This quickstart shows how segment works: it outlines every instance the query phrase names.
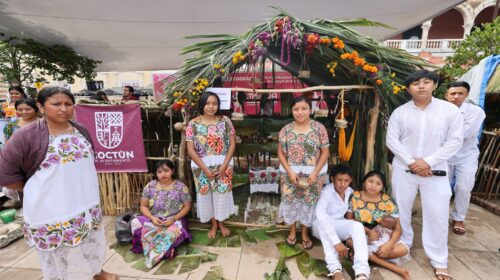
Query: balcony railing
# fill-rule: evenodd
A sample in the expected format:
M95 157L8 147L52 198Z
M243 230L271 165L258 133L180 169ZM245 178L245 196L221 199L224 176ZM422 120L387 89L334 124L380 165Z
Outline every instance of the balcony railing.
M439 40L428 40L425 42L425 46L423 46L424 42L423 40L390 40L384 41L384 45L393 48L401 49L405 50L409 52L414 52L427 51L435 53L435 52L446 53L453 53L455 48L459 46L463 39L441 39Z

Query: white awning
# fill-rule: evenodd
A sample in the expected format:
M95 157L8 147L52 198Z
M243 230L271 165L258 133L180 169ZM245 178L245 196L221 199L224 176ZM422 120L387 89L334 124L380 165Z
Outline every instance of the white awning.
M316 0L311 1L281 0L268 1L262 0L241 1L225 0L196 1L192 0L175 1L159 0L87 0L83 1L71 0L24 0L16 1L0 0L0 32L13 36L35 39L50 44L63 44L74 48L77 52L94 59L104 61L97 70L104 71L152 70L179 68L185 57L179 55L181 48L196 41L183 39L188 35L211 34L242 34L252 26L264 22L279 12L268 6L279 6L294 16L303 19L340 19L363 18L384 23L394 27L395 29L364 27L357 30L370 37L382 40L419 24L465 1L449 0L379 0L375 1L355 0L346 1Z

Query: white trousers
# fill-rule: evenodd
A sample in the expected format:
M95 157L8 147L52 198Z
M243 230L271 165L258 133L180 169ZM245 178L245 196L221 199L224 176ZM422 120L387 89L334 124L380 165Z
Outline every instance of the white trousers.
M405 168L394 166L392 178L392 196L395 200L398 206L402 231L401 240L411 248L414 235L411 223L412 216L411 212L417 193L420 192L423 218L422 240L425 253L431 259L431 265L435 268L447 268L448 260L448 225L449 207L451 195L451 190L447 176L439 177L435 176L431 177L423 177L405 172Z
M454 194L455 192L454 203L454 207L452 207L451 216L452 220L457 221L464 221L466 217L468 210L470 202L471 192L474 186L475 181L475 177L478 166L478 160L472 160L469 162L462 163L455 165L449 165L449 172L450 182L454 176L455 177Z
M354 263L353 268L355 272L355 275L364 274L369 278L370 272L370 268L368 262L368 249L366 237L363 225L359 222L351 220L332 220L331 222L339 238L343 241L352 237L355 254L354 255ZM342 266L339 260L338 254L334 247L336 244L331 243L326 233L326 229L321 228L318 221L316 219L313 223L312 232L315 237L321 240L324 249L325 259L329 271L332 272L336 270L342 270Z

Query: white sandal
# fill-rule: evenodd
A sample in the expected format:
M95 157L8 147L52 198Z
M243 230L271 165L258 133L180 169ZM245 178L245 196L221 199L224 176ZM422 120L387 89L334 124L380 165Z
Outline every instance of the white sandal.
M356 274L355 280L368 280L368 277L364 274L358 274L357 276Z
M328 275L327 273L327 277L333 277L335 274L340 273L342 274L342 270L340 269L335 269L334 271L329 273ZM344 276L342 279L343 280L345 280Z

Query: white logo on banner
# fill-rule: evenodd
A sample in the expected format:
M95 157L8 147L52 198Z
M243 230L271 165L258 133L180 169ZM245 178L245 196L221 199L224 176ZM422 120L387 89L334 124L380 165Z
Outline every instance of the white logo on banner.
M96 134L98 142L104 147L110 149L117 147L121 143L123 136L123 112L95 112L95 116Z

